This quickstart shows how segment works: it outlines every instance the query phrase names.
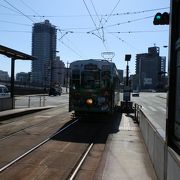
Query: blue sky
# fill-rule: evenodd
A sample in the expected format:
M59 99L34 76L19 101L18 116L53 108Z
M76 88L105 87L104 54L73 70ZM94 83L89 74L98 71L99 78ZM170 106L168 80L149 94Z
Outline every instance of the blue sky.
M41 22L47 19L54 25L57 27L57 50L59 51L58 55L64 63L70 62L81 59L102 58L101 53L104 52L114 52L115 56L112 60L116 65L118 69L126 70L126 64L124 60L126 54L130 54L133 55L129 64L131 74L135 74L135 60L136 54L148 52L148 47L156 46L160 47L160 55L168 57L168 49L162 46L168 45L169 35L169 26L153 26L153 16L158 12L169 12L170 0L56 0L50 1L46 0L0 0L0 44L26 53L31 55L32 29L33 23ZM25 61L17 60L16 62L15 73L20 72L27 72L31 71L31 61ZM10 64L11 63L10 59L0 55L0 70L8 71L9 75L11 67Z

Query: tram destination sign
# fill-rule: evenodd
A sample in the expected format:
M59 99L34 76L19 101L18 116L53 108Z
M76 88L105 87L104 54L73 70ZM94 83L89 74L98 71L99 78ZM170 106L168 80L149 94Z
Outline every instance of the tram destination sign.
M97 65L95 64L89 63L91 64L88 64L84 65L84 69L89 70L94 70L98 69Z

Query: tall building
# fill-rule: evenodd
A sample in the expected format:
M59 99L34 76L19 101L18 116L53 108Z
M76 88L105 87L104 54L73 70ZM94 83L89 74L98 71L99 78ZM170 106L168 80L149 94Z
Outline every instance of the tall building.
M136 89L143 90L147 90L152 89L156 90L160 89L160 86L162 86L162 78L165 73L166 65L166 58L164 57L159 56L159 52L160 48L158 47L149 47L148 49L148 53L138 54L136 56L136 81L137 79L136 85Z
M10 79L9 74L8 76L8 72L0 70L0 82L1 80L4 81L9 81Z
M63 86L64 82L65 66L64 62L60 60L60 58L61 57L57 56L55 61L53 61L53 65L52 70L53 77L52 80L53 84L57 84Z
M26 73L27 72L19 72L21 73L17 73L16 76L16 81L23 84L29 84L30 82L30 72Z
M32 56L36 56L37 60L32 61L32 83L36 85L48 87L51 85L52 81L52 73L53 75L52 69L53 65L53 61L55 61L56 55L56 47L57 31L54 25L53 25L47 20L43 21L45 22L35 23L33 27L32 38Z

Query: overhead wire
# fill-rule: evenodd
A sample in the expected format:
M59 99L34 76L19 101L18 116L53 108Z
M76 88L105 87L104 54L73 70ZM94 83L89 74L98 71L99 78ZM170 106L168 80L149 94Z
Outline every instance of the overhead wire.
M74 14L70 15L35 15L36 13L34 14L28 14L30 15L26 14L26 15L30 17L34 17L47 18L45 17L49 18L48 17L54 18L52 17L57 18L76 18L89 17L89 15L72 15ZM169 7L164 7L164 8L148 9L149 10L135 11L129 12L117 13L111 14L111 17L114 16L119 16L128 15L139 14L149 12L162 10L171 8ZM92 17L95 16L105 17L110 16L110 14L91 14ZM4 7L5 8L10 9L11 11L18 12L16 11L13 9L12 9L0 4L0 6ZM9 15L19 16L20 14L19 15L15 14L6 14Z
M43 16L40 16L38 12L35 10L22 0L20 0L21 2L22 3L33 12L38 16L44 19L45 20ZM33 15L33 17L34 17L34 16Z
M81 58L83 57L75 50L66 44L65 44L63 40L62 42L62 38L66 35L69 33L67 33L63 34L61 30L62 29L56 29L63 35L57 40L59 41L67 48L69 49L75 54ZM65 38L69 41L70 41L67 37Z
M100 19L94 4L92 0L90 0L94 10L99 22L99 26L103 26L102 25L101 19ZM106 47L105 41L104 30L102 27L101 31L102 29L102 41L104 45L106 50L107 50L107 45Z
M17 11L13 9L8 7L1 4L0 5L0 6L9 10L17 13Z
M110 25L108 25L104 27L103 28L107 28L115 26L120 26L118 25L126 24L134 22L143 20L154 17L155 16L147 16L147 17L135 19L130 21L131 20L123 22ZM97 30L95 29L88 32L93 32ZM101 27L97 28L100 29L103 27Z
M86 3L85 0L83 0L83 2L86 8L91 19L96 29L95 31L97 31L99 35L99 37L102 41L102 38L98 28L90 12L89 8L88 8Z
M139 33L148 33L161 32L166 32L169 30L149 30L145 31L121 31L113 32L109 32L107 33L116 34L120 34L127 33L125 34Z
M6 3L18 12L28 19L32 22L34 23L34 20L33 20L28 16L25 14L20 10L6 0L4 0Z
M108 20L112 15L112 14L117 7L121 0L118 0L118 1L115 6L111 12L108 16L104 24L105 25L108 21Z

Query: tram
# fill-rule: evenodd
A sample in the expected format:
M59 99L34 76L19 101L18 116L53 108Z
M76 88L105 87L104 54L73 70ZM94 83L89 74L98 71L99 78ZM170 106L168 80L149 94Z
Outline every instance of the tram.
M75 61L70 64L70 77L69 100L69 111L74 110L76 115L79 115L93 113L105 113L112 114L115 110L120 100L120 83L119 74L116 67L114 63L106 60L96 59L90 59L88 60L79 60Z

